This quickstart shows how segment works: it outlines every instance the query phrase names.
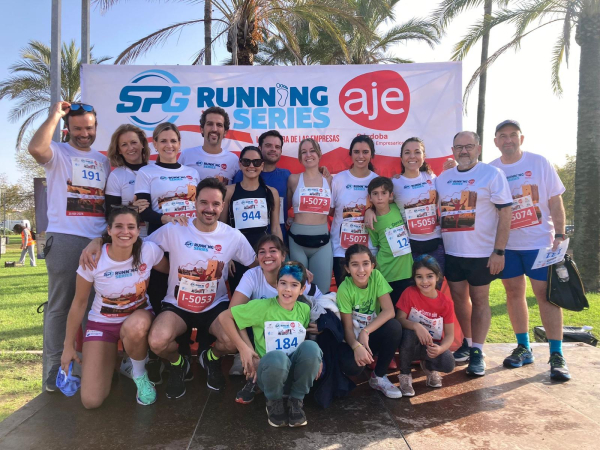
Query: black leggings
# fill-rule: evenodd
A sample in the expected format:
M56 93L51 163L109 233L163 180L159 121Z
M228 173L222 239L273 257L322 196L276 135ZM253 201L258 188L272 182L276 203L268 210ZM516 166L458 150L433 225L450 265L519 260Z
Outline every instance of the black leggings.
M377 362L374 372L376 376L381 377L385 375L397 349L401 342L403 330L400 322L395 319L390 319L375 331L369 334L369 346L374 356L377 355ZM354 352L347 343L341 343L338 349L340 367L343 373L349 376L357 376L363 371L365 366L357 366L354 356Z
M428 370L446 373L453 372L455 365L455 361L451 352L447 350L435 358L431 358L427 355L426 346L421 344L416 334L413 330L404 329L402 335L399 352L400 358L400 372L407 375L411 373L411 362L417 360L425 361L425 365Z
M344 280L346 275L345 264L345 257L333 257L333 269L335 281L338 288Z

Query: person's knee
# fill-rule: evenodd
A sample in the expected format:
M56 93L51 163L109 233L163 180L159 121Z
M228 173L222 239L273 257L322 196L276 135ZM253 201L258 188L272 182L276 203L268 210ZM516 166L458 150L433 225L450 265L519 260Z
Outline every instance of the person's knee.
M260 365L265 370L289 370L291 363L288 356L282 351L271 351L266 354L261 358Z
M162 327L155 327L151 328L148 336L148 343L151 349L155 353L160 354L165 350L172 340L172 333L168 330Z
M322 351L317 343L313 341L308 340L301 343L296 351L297 355L296 356L297 359L303 361L321 361L322 357Z
M106 396L99 395L98 393L84 392L82 389L81 396L81 400L82 404L87 410L99 408L102 405L104 400L105 400Z
M126 320L123 325L123 334L125 338L129 339L136 340L136 341L146 339L150 328L151 323L149 319L139 317L139 318L130 317L130 320Z
M402 340L403 331L402 327L399 321L395 319L391 319L384 325L385 327L384 332L386 336L389 341L398 343Z

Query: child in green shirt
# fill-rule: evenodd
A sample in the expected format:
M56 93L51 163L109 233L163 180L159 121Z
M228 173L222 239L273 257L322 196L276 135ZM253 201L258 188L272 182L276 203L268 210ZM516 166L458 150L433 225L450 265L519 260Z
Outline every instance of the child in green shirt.
M267 400L268 423L276 428L288 425L292 427L307 425L307 421L303 408L303 399L319 376L322 369L322 352L316 342L305 339L310 319L310 306L296 301L304 290L306 282L306 270L302 264L295 262L287 262L279 271L277 285L278 296L273 298L254 300L246 304L239 305L225 311L219 317L220 322L229 337L237 347L247 379L253 379L264 393ZM255 350L241 337L239 330L252 326L254 336ZM287 413L283 397L285 386L290 386Z
M377 264L381 273L392 288L390 296L394 306L404 290L411 285L412 267L413 261L407 229L403 221L401 213L397 205L392 202L393 196L393 184L390 178L384 177L376 177L368 184L368 194L376 215L376 220L373 224L373 229L367 228L373 245L379 249L377 256Z

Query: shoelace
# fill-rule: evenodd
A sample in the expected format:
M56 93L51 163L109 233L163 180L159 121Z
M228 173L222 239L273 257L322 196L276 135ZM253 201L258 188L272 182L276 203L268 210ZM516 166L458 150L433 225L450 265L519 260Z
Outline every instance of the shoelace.
M299 400L295 399L292 398L290 401L290 409L292 414L297 413L295 414L300 414L301 409L301 405Z
M513 356L521 357L524 354L528 352L528 351L525 347L519 346L513 350L512 355Z
M566 366L566 362L563 356L557 353L555 353L550 356L549 363L552 367L561 368L565 367Z
M141 392L141 396L145 396L151 394L151 393L154 389L155 384L149 380L147 374L145 374L140 381L140 383L139 388Z
M273 408L272 410L273 414L279 415L284 413L284 405L283 401L277 401L273 403Z
M252 392L254 391L256 387L256 383L252 382L253 381L248 381L245 385L242 390L245 392Z

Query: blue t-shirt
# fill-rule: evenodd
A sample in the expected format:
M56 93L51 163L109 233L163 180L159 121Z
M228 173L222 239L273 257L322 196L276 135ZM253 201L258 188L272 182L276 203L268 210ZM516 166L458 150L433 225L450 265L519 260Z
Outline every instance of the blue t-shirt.
M270 172L262 172L261 176L267 185L276 189L279 193L280 199L283 199L283 217L284 221L281 225L282 235L287 246L287 234L285 224L288 217L287 186L288 179L291 174L290 170L277 168ZM238 183L242 181L243 177L242 171L241 170L236 173L233 179L232 183Z

